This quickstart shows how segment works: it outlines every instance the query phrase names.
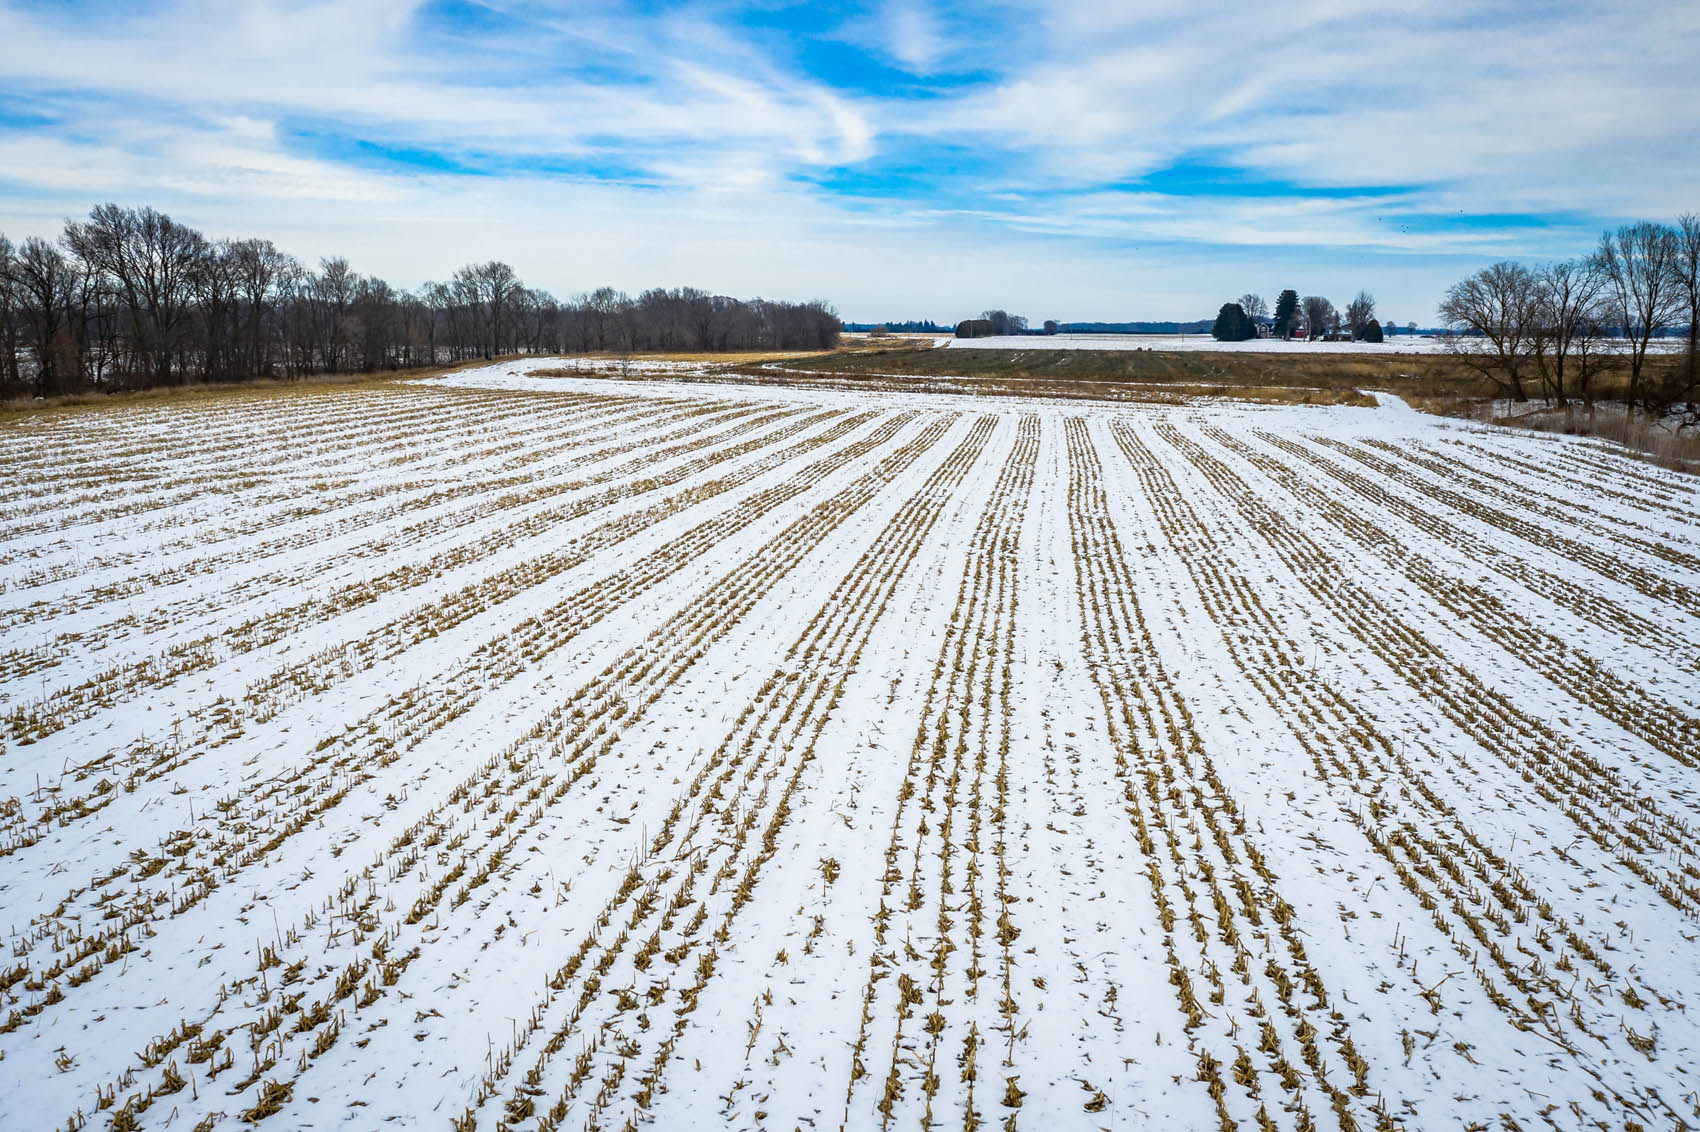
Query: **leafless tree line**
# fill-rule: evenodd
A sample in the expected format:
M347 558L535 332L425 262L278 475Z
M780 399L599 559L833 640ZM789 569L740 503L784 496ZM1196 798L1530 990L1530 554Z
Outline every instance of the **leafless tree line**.
M1688 213L1671 225L1642 221L1603 233L1595 252L1583 258L1532 267L1509 260L1489 265L1448 289L1439 315L1455 334L1449 341L1457 358L1492 381L1503 394L1521 403L1534 394L1562 407L1575 400L1592 410L1599 377L1609 368L1623 367L1628 376L1626 397L1630 403L1657 412L1692 403L1700 396L1700 216ZM1683 331L1687 348L1681 366L1651 367L1646 363L1654 340L1673 330Z
M1382 324L1376 319L1376 301L1373 295L1362 289L1342 312L1327 297L1312 295L1300 299L1295 290L1282 291L1272 314L1268 303L1261 295L1251 292L1241 295L1237 302L1243 312L1253 323L1270 325L1275 336L1285 338L1372 340L1381 341Z
M1348 339L1352 341L1364 340L1375 317L1376 302L1373 295L1361 289L1356 297L1348 303L1344 311L1337 309L1332 301L1322 296L1305 296L1301 302L1302 323L1294 326L1293 333L1311 339ZM1378 321L1375 329L1381 330Z
M1028 329L1028 319L1024 316L1012 314L1002 309L984 311L980 317L991 324L992 333L999 336L1024 334Z
M836 344L841 324L825 302L742 301L690 288L648 290L635 297L604 287L565 302L523 284L509 265L496 261L462 266L450 279L407 291L354 271L345 258L326 258L314 271L263 239L212 240L155 209L96 206L85 221L69 222L56 242L33 236L16 245L0 234L0 396L48 395L90 388L123 389L189 382L301 376L329 372L372 372L523 353L728 351L825 348Z

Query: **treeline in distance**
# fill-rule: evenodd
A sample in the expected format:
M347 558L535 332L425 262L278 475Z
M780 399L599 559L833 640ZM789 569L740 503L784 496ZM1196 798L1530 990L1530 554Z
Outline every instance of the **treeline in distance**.
M831 348L842 330L835 311L827 303L738 300L690 288L648 290L636 297L605 287L565 301L524 285L509 265L498 261L464 265L449 279L408 291L355 271L343 258L325 258L314 271L264 239L214 240L154 209L102 204L81 222L67 222L59 240L30 237L15 245L0 233L0 397L45 396L88 389L118 390L201 381L218 382L342 372L373 372L524 353L716 352Z

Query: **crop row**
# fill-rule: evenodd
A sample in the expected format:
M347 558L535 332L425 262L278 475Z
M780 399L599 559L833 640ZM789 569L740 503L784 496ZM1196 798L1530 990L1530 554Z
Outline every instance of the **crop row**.
M772 858L815 754L815 745L892 594L960 485L978 461L995 427L995 418L980 418L944 461L902 503L826 599L713 752L700 765L614 896L542 989L532 1019L475 1094L457 1127L472 1128L494 1114L496 1128L531 1127L553 1130L571 1121L611 1126L631 1125L652 1105L674 1051L715 974L736 922ZM570 1066L561 1063L571 1041L582 1051Z
M1199 469L1320 604L1351 629L1359 642L1432 703L1438 712L1521 777L1538 795L1557 806L1589 839L1679 910L1700 907L1700 877L1685 848L1694 834L1682 816L1597 755L1580 748L1459 663L1369 589L1351 580L1348 571L1223 463L1169 426L1159 426L1158 433Z
M354 413L287 439L287 443L257 455L251 444L236 440L206 444L207 470L198 474L181 469L155 491L142 490L79 493L53 492L54 507L31 506L18 509L30 518L0 529L0 542L17 550L0 554L0 566L10 563L15 552L37 553L34 547L22 540L26 535L48 531L63 535L88 526L180 507L208 496L235 494L259 486L272 486L272 496L261 496L258 502L284 501L293 484L270 473L267 458L294 479L340 463L350 442L363 447L367 468L398 467L417 461L434 448L436 438L460 434L511 414L512 407L493 397L450 420L426 402L389 415L378 409L371 420ZM154 440L154 450L131 453L129 458L141 460L165 458L182 439L167 433ZM115 455L109 477L122 481L123 457ZM180 521L175 514L158 521L157 530ZM232 463L248 476L233 474ZM69 520L58 512L68 510L74 515ZM373 444L372 436L391 437Z
M1685 766L1700 766L1700 720L1602 664L1599 660L1511 610L1503 600L1485 588L1454 578L1425 556L1410 553L1382 527L1301 478L1281 462L1262 455L1220 430L1209 430L1209 437L1243 458L1367 550L1379 555L1419 586L1448 614L1547 677L1556 687ZM1624 629L1632 640L1640 619L1586 589L1535 568L1518 569L1522 562L1422 509L1402 506L1371 482L1353 483L1421 529L1443 539L1449 535L1510 576L1528 582L1562 606L1601 625ZM1700 659L1686 654L1675 632L1648 621L1642 644L1670 644L1675 662L1700 671ZM1281 449L1308 457L1309 451L1274 436L1264 438ZM1317 460L1325 470L1334 467L1329 461Z
M650 634L650 645L632 650L567 699L517 741L455 786L445 801L394 840L379 860L349 878L333 915L358 927L349 946L358 950L369 940L385 955L386 979L358 996L375 1004L416 958L427 933L440 933L445 916L476 917L475 894L509 866L521 842L534 837L550 812L573 795L593 790L596 762L614 749L620 734L677 681L716 639L738 625L749 609L815 547L937 441L949 424L938 420L772 538L730 575ZM270 1045L254 1051L256 1068L242 1087L253 1088L256 1106L265 1091L257 1075L285 1064L297 1041L334 1044L331 1009L347 1009L338 972L324 966L291 995L308 996L307 1023L282 1034L264 1021L277 1004L264 995L239 1009L233 1002L224 1010L254 1010ZM302 969L292 962L306 930L261 954L259 978L276 958L286 971ZM311 993L326 992L320 1007L311 1006ZM213 1025L220 1014L185 1025Z
M419 448L428 463L417 476L370 480L361 475L364 448L349 449L343 465L310 480L293 477L296 494L276 508L226 508L177 525L166 535L134 540L102 555L79 554L37 567L13 579L12 590L60 587L73 580L87 579L86 588L69 594L85 602L103 596L126 597L208 573L222 573L234 564L320 544L374 523L475 494L501 492L605 458L597 446L615 442L611 455L648 438L633 434L633 425L652 426L705 415L702 405L659 406L636 399L599 398L531 423L552 438L545 442L508 432L450 435L454 445ZM143 564L160 573L158 579L110 576ZM164 566L162 558L193 551L196 557L182 565ZM0 625L12 626L17 611L0 612ZM52 609L61 609L63 599L56 588ZM257 534L269 536L259 543L247 541ZM752 411L756 406L729 406L724 408ZM329 523L308 523L323 516L332 517Z
M453 545L420 562L409 562L347 583L322 596L312 597L187 641L181 641L154 655L114 666L13 709L3 717L10 738L25 743L38 741L94 712L220 664L227 659L281 642L299 631L369 605L390 594L412 590L548 531L556 526L641 494L682 483L715 463L737 457L820 423L824 415L797 420L795 413L782 411L746 418L725 434L716 433L641 455L629 463L591 477L583 486L604 489L506 522L473 542ZM482 590L504 590L500 580L505 574L523 577L522 590L560 571L575 555L555 550L476 584ZM634 481L623 477L679 453L681 448L695 452L695 458ZM716 443L757 432L756 438L722 449ZM759 431L789 419L787 426L772 433ZM429 611L414 614L438 621Z
M1626 584L1664 607L1680 610L1690 615L1700 616L1700 590L1675 579L1667 569L1647 567L1625 557L1600 548L1594 542L1563 535L1548 518L1536 521L1490 505L1475 496L1417 476L1393 460L1379 457L1362 445L1331 437L1318 441L1360 463L1390 482L1406 486L1442 505L1472 517L1545 550L1559 560L1581 565L1602 577ZM1645 542L1638 548L1644 551L1663 544Z
M1157 652L1128 564L1130 556L1109 516L1101 465L1085 422L1075 417L1066 422L1069 460L1069 514L1080 603L1083 648L1108 722L1127 819L1145 860L1144 875L1159 924L1171 988L1197 1068L1196 1079L1209 1095L1224 1131L1247 1123L1268 1128L1281 1113L1297 1128L1315 1128L1316 1112L1329 1112L1343 1132L1364 1126L1393 1127L1383 1100L1370 1100L1369 1065L1358 1051L1327 982L1307 954L1301 924L1257 845L1237 804L1198 735L1189 704ZM1234 1018L1249 1019L1243 1031Z
M1652 1001L1658 994L1646 981L1614 969L1604 954L1612 949L1610 940L1566 919L1516 865L1480 838L1448 797L1469 796L1480 772L1466 763L1452 784L1443 769L1458 756L1437 737L1391 735L1355 697L1333 685L1262 600L1258 588L1235 563L1236 554L1203 523L1162 461L1126 427L1115 427L1115 436L1168 540L1174 545L1240 673L1267 699L1341 806L1450 948L1466 960L1488 1000L1519 1030L1537 1029L1582 1060L1580 1047L1633 1022L1613 1009L1628 1001ZM1437 1014L1448 997L1440 986L1422 983L1416 961L1398 963L1409 981L1405 993L1423 998ZM1631 1112L1638 1111L1649 1098L1619 1098ZM1575 1102L1592 1107L1585 1092Z
M955 606L931 674L884 855L870 964L845 1100L845 1127L931 1125L946 1112L956 1111L965 1130L984 1124L986 1110L1003 1101L1006 1112L1020 1105L1007 1077L1004 1090L980 1086L980 1051L995 1032L1008 1048L1016 1041L1019 1009L1013 994L1011 947L1021 932L1011 916L1006 820L1009 801L1010 708L1021 529L1027 518L1040 438L1039 420L1027 415L1017 425L1017 439L967 545ZM996 982L982 998L982 983L990 973Z
M241 700L222 698L187 715L167 738L142 740L121 752L114 751L76 766L70 783L91 783L78 793L66 793L62 782L51 788L30 832L0 844L0 853L12 852L42 835L48 822L63 824L96 814L122 794L180 771L190 760L241 736L245 727L268 722L293 703L347 681L385 661L405 656L408 648L437 640L443 633L575 567L683 509L731 491L817 447L832 444L867 423L868 415L840 423L713 480L700 482L644 508L608 520L556 551L524 562L416 608L350 641L324 648L253 683ZM730 514L723 514L647 558L635 575L658 581L700 549L712 532L745 522L875 445L901 424L901 420L827 457L790 484L763 493ZM408 714L453 718L459 711L444 710L443 696L414 687L352 730L405 729ZM535 634L540 625L561 637L570 626L594 623L588 613L604 606L586 602L579 592L527 623ZM516 639L511 633L487 643L477 656L481 667L502 665ZM629 571L602 581L597 592L617 596L634 575ZM476 697L479 686L467 680L454 694L463 701ZM617 488L601 502L612 505L624 498ZM335 735L321 744L321 752L336 745ZM807 421L795 424L783 433L807 429ZM783 434L748 443L752 445L783 438ZM526 651L534 658L539 652L534 641ZM497 534L506 539L516 533L508 528Z
M1646 477L1632 478L1595 474L1585 477L1572 474L1556 462L1541 463L1521 456L1508 447L1490 448L1471 437L1447 437L1432 443L1411 442L1410 450L1444 466L1460 465L1475 476L1507 490L1537 493L1546 501L1612 531L1621 528L1642 538L1668 542L1678 535L1681 526L1695 527L1700 518L1692 514L1692 508L1671 502Z
M92 638L109 648L112 634L123 629L144 633L193 631L196 623L225 629L234 608L263 599L273 606L293 587L335 585L341 574L371 573L371 559L392 557L397 551L481 525L511 522L550 500L606 485L769 424L776 418L750 405L727 413L717 410L687 412L685 423L658 435L628 434L611 445L599 429L585 438L598 446L576 452L558 467L495 478L476 476L450 488L402 483L370 490L364 496L292 508L289 523L362 504L333 524L282 533L259 545L239 546L233 553L204 555L177 566L147 570L115 581L87 586L67 602L38 601L17 620L26 624L30 616L106 607L121 612L103 625L77 630L77 638ZM160 595L162 588L211 574L226 580L220 593L184 593L174 601L160 601L144 614L133 610L134 597ZM12 657L21 675L60 663L68 642L60 641ZM250 560L273 568L244 578L231 577L241 562ZM436 511L396 530L390 522L422 509ZM384 526L363 541L349 544L341 540L379 522ZM584 466L598 466L589 476L573 477L568 474ZM268 515L259 522L275 528L286 526Z
M354 786L367 780L452 721L470 712L487 690L549 657L616 609L635 600L728 537L834 473L884 446L912 419L900 414L866 435L799 470L797 474L704 521L632 564L572 593L468 653L458 664L416 685L317 745L305 762L237 796L220 800L212 829L176 829L160 834L160 846L182 851L143 854L129 893L109 887L132 867L129 862L93 883L107 914L101 931L65 930L81 916L74 891L48 919L37 921L13 949L17 958L32 954L37 941L52 940L51 960L37 960L49 970L76 968L74 977L85 981L98 969L112 939L197 905L208 893L268 857L342 801ZM709 499L816 446L829 444L864 427L873 414L865 414L755 465L723 479L700 484L670 501L673 509ZM100 812L121 793L109 783L91 796L56 800L52 815L61 823ZM132 774L125 791L178 771L194 753L174 745ZM581 549L585 557L633 531L618 518L603 526L606 540ZM919 439L900 452L910 459L926 447ZM413 643L425 645L435 638L422 630ZM383 640L405 653L392 635ZM19 1013L26 1019L34 1016L26 1006Z
M1381 481L1331 459L1296 441L1261 429L1255 436L1264 443L1298 459L1372 503L1543 598L1585 620L1641 645L1664 650L1674 663L1700 672L1700 658L1693 655L1688 639L1667 621L1650 617L1564 575L1544 568L1428 508L1385 488ZM1390 556L1409 560L1412 569L1433 569L1430 563L1420 562L1382 527L1366 517L1352 512L1334 496L1276 462L1260 455L1221 429L1211 429L1206 435L1249 461L1346 531L1360 544ZM1487 597L1479 586L1467 589Z

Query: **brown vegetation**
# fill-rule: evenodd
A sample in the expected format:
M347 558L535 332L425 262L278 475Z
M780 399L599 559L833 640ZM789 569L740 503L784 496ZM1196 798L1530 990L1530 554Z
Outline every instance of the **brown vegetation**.
M1492 417L1493 423L1544 432L1594 437L1616 443L1633 453L1672 470L1700 473L1700 433L1619 403L1584 411L1575 406L1540 408L1511 415Z
M1494 384L1447 355L1294 352L1021 350L936 349L899 347L803 356L751 375L771 379L779 371L816 379L830 376L865 388L869 379L901 381L896 388L926 390L935 384L902 378L940 379L939 391L1129 399L1172 399L1176 395L1242 396L1303 402L1309 392L1314 403L1369 403L1356 396L1363 391L1390 391L1426 412L1477 416L1498 394ZM1597 378L1596 396L1605 401L1626 393L1627 374L1613 369ZM1686 363L1679 355L1649 355L1648 367L1676 369Z
M164 403L188 403L298 395L318 391L346 391L356 388L387 388L399 382L425 379L490 364L479 358L426 369L380 373L337 372L293 378L274 377L233 383L218 381L122 390L86 390L44 397L22 396L0 400L0 423L53 412L108 408L120 405Z

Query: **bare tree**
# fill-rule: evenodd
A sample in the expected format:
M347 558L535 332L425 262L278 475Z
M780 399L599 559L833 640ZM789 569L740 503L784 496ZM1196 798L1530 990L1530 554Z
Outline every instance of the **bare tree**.
M245 367L240 356L241 284L236 262L226 242L209 248L209 253L201 258L189 277L199 317L198 353L203 377L208 380L231 380L244 371Z
M1523 377L1535 351L1539 310L1539 287L1532 271L1515 262L1501 261L1482 269L1449 288L1438 310L1442 320L1454 333L1446 340L1453 355L1520 403L1527 400Z
M1593 260L1571 260L1550 264L1535 271L1535 321L1532 346L1546 396L1562 408L1568 403L1567 364L1577 354L1585 367L1600 354L1594 341L1606 319L1601 301L1606 281ZM1591 391L1586 396L1591 410Z
M1591 415L1594 410L1594 382L1604 373L1621 363L1621 354L1612 348L1608 309L1603 301L1597 300L1594 304L1581 312L1569 348L1571 387Z
M483 357L487 359L504 352L502 335L523 287L513 269L504 262L490 261L481 264L467 265L454 274L454 286L464 302L479 310Z
M397 296L397 364L407 368L427 364L432 342L432 320L430 307L421 296L404 292Z
M1338 316L1333 304L1326 298L1319 296L1307 296L1302 300L1301 307L1304 314L1308 338L1315 339L1324 337L1337 320Z
M378 277L362 276L357 279L351 306L351 323L358 329L352 340L358 352L355 358L359 372L376 372L393 368L399 364L396 351L400 336L399 329L400 296L387 282Z
M346 369L358 327L351 324L351 309L360 280L345 257L329 257L320 260L320 271L306 280L306 289L313 307L315 327L325 369L329 372L340 372Z
M714 297L699 289L686 287L679 290L688 336L688 348L702 352L711 348L715 320L715 306Z
M79 360L68 322L81 272L57 247L42 238L31 236L11 255L7 272L26 325L34 356L36 396L44 396L80 379Z
M1700 214L1686 213L1678 218L1675 226L1676 252L1672 266L1674 288L1686 311L1687 331L1687 360L1681 388L1672 392L1668 400L1685 399L1692 402L1700 391Z
M1630 380L1628 395L1631 402L1647 403L1649 399L1643 385L1644 362L1650 340L1674 319L1682 297L1674 281L1674 264L1679 255L1676 231L1665 225L1645 221L1622 226L1615 233L1603 232L1595 258L1608 283L1608 294L1629 346Z
M19 248L0 235L0 394L59 393L90 382L106 388L155 385L192 379L237 380L281 372L290 377L345 368L364 372L512 352L821 349L836 345L843 325L826 302L743 301L688 288L647 290L636 299L605 287L567 303L523 286L512 268L499 260L465 266L446 284L427 284L414 295L352 270L345 258L327 257L313 273L265 240L213 241L153 210L101 205L83 222L67 223L61 246L35 238ZM1026 320L1005 314L1006 326L1021 331Z
M266 377L272 374L272 344L267 332L273 306L290 284L302 271L300 264L276 248L270 240L248 239L229 244L227 250L243 304L243 325L241 351L247 373L255 377Z
M451 311L454 307L454 296L448 285L438 282L427 282L421 288L421 298L430 313L427 337L428 364L437 364L441 359L439 340L440 331L446 330Z
M1348 305L1345 312L1345 321L1353 341L1361 339L1366 328L1374 317L1375 307L1374 297L1366 291L1361 290Z
M88 222L67 225L66 244L88 269L103 276L107 285L119 294L129 318L130 349L135 367L162 384L172 380L194 304L190 277L209 248L202 234L151 208L126 209L110 203L92 208Z
M581 301L589 313L595 336L594 350L619 352L630 348L624 336L622 312L632 304L628 296L609 287L602 287L593 291Z
M1269 308L1266 302L1259 294L1248 292L1240 297L1238 302L1243 312L1255 323L1265 320L1269 314Z
M12 276L15 249L9 239L0 234L0 379L8 388L21 389L16 288Z

